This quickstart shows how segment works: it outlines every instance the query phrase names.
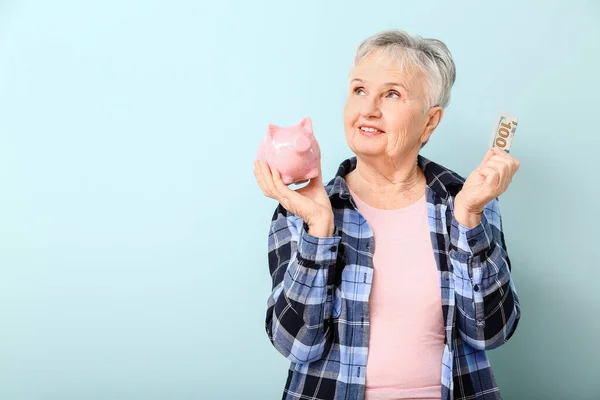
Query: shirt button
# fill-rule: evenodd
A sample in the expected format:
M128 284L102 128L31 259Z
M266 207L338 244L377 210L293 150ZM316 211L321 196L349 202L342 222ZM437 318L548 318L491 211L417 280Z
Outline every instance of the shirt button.
M476 244L476 240L472 239L474 240L471 240L467 243L471 246L474 246Z
M335 252L337 249L337 247L335 246L331 246L330 249L331 252Z
M473 288L475 292L478 292L479 291L479 287L477 284L473 286L475 287Z

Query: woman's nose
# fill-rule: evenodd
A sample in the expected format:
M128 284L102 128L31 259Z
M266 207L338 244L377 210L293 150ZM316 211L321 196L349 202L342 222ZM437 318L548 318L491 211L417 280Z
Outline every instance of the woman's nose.
M381 112L379 103L378 103L377 99L373 98L365 98L362 105L361 110L361 116L368 118L373 118L381 116Z

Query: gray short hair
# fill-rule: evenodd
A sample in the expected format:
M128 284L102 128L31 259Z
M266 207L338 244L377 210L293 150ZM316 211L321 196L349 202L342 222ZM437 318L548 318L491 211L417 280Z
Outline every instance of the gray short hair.
M392 61L399 62L401 67L418 68L424 72L428 86L428 96L426 110L435 105L446 109L450 101L451 90L456 78L456 72L455 65L450 52L446 45L440 40L422 37L417 35L411 35L401 30L385 30L366 39L358 46L353 65L353 69L364 58L373 52L379 50Z

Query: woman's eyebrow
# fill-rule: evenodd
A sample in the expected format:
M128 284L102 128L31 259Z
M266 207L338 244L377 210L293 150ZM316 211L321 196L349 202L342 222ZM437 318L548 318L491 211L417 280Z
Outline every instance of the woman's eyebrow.
M403 83L395 82L387 82L383 84L383 86L388 87L396 86L399 87L403 88L405 91L410 92L409 88L405 85ZM363 80L358 78L355 78L351 80L350 83L357 82L362 84L366 83Z
M405 91L410 92L409 88L405 85L403 83L395 82L388 82L383 85L387 87L393 86L397 86L403 88Z

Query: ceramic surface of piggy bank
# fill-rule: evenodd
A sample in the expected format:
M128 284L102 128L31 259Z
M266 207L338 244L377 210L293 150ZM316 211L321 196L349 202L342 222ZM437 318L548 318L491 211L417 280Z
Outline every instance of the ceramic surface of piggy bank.
M287 185L297 182L317 177L320 160L320 149L313 132L311 119L306 117L296 125L288 127L282 127L272 124L268 125L267 134L260 144L257 151L257 159L265 161L271 168L275 168L281 175L283 182Z

